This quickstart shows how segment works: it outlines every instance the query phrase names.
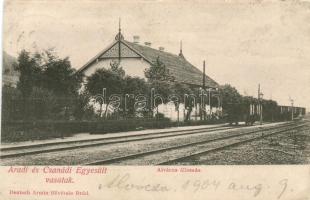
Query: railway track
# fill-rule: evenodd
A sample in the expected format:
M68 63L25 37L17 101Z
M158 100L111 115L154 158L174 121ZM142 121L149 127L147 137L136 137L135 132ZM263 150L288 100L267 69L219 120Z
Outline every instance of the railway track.
M184 156L159 163L157 164L160 165L172 165L178 162L185 161L183 160L189 159L196 156L205 155L219 151L225 150L233 147L248 143L253 141L258 140L275 135L298 129L307 126L304 124L296 127L284 130L275 131L271 133L264 135L259 136L249 139L237 142L232 143L227 145L211 149L199 152L194 153L189 155Z
M282 133L287 131L303 127L306 125L304 123L297 125L293 122L280 126L264 128L257 130L248 131L243 133L232 134L227 136L214 138L201 141L188 143L180 145L171 146L166 148L162 148L154 150L141 152L133 154L117 157L109 159L101 160L95 162L85 163L85 165L94 165L117 164L122 164L126 165L130 164L141 165L146 164L159 165L163 165L175 162L179 160L186 159L190 157L195 156L200 154L209 153L234 146L253 141L261 138L270 136L276 134ZM206 150L198 150L205 145L210 145ZM175 156L180 153L182 156ZM162 161L161 157L167 160ZM179 151L183 151L181 154Z
M5 148L1 148L1 153L0 158L3 159L7 158L18 157L26 155L30 155L43 153L47 153L51 152L68 150L91 147L97 146L114 144L139 141L155 139L184 136L189 135L193 135L203 133L208 133L216 131L220 131L224 130L235 129L236 127L227 126L223 124L222 126L203 128L199 128L188 130L181 130L167 131L155 133L138 134L122 136L117 136L105 138L99 138L93 139L72 141L51 143L22 146L10 147Z

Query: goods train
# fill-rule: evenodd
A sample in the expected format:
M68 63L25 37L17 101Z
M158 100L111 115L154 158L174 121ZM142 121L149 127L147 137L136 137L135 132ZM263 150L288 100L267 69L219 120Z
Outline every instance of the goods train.
M227 121L231 124L235 123L236 125L240 122L245 122L246 125L253 125L255 121L259 121L261 116L262 111L262 117L263 121L283 121L292 120L292 114L294 119L300 118L306 114L306 109L302 107L297 107L277 105L276 101L267 100L263 100L261 103L257 100L248 100L241 103L231 103L224 109L226 114Z

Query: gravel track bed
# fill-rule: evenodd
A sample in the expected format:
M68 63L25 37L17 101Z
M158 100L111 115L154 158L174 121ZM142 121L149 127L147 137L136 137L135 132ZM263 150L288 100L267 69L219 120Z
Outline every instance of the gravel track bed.
M285 133L272 136L255 141L228 149L219 151L215 153L202 155L193 157L189 159L179 162L171 163L171 165L257 165L280 164L310 164L310 131L309 127L298 130L289 131Z
M72 143L65 143L61 144L49 145L44 146L27 148L23 149L11 150L6 150L1 152L1 155L6 155L22 153L28 153L26 152L53 150L60 148L77 148L81 146L82 145L109 145L107 144L103 144L101 143L116 142L131 142L127 140L146 139L148 139L152 137L158 137L162 136L169 137L179 137L183 135L181 134L188 134L190 135L201 134L197 132L200 131L204 131L202 130L188 130L177 133L175 132L169 133L156 133L155 135L151 134L142 134L137 136L133 136L128 138L107 138L101 139L98 141L79 141ZM233 127L214 127L214 128L204 130L207 132L211 132L219 130L230 129ZM80 147L83 148L88 148L86 147Z
M93 162L99 160L108 159L121 156L162 148L190 142L201 141L201 140L210 139L217 137L221 137L225 135L229 135L233 133L239 133L251 130L256 130L261 128L257 127L244 127L231 130L225 130L213 132L203 133L195 135L185 136L180 136L176 138L165 138L134 142L100 146L85 148L70 150L59 152L55 152L45 153L33 155L26 155L21 157L1 159L1 165L78 165ZM269 127L272 125L268 125L265 127Z
M193 153L197 153L214 149L215 148L223 147L227 145L234 144L234 143L254 138L258 137L262 135L262 133L267 134L269 133L266 131L259 131L259 132L241 136L239 137L222 140L217 141L213 141L209 143L207 142L203 144L200 144L183 148L179 149L171 150L154 154L142 156L138 157L138 158L121 161L112 164L115 165L156 165L156 164L168 161L172 159L180 158L180 157L192 155ZM268 132L271 133L271 131Z

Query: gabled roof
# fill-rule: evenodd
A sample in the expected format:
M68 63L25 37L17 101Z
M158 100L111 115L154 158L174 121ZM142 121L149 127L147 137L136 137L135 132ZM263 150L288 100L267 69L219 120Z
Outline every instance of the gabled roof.
M180 56L170 53L163 51L158 50L150 47L134 43L124 40L120 40L121 43L126 46L140 56L145 60L151 64L158 58L162 62L163 62L168 69L170 73L174 76L176 81L179 82L198 86L202 86L203 82L203 73L197 68L187 61L184 56ZM115 41L114 43L104 50L99 53L82 67L77 72L82 72L88 68L94 62L99 58L103 58L101 57L112 48L115 44L120 41ZM206 87L218 88L220 85L208 76L206 75L205 82Z
M202 86L203 78L203 73L197 68L187 61L183 56L179 56L174 54L163 51L158 50L150 47L138 44L123 40L122 42L123 42L136 51L143 55L148 61L153 62L159 57L159 60L164 63L169 70L171 74L175 77L176 81L194 85L201 86ZM205 83L206 87L210 87L217 88L219 85L212 79L208 76L206 76L205 81Z

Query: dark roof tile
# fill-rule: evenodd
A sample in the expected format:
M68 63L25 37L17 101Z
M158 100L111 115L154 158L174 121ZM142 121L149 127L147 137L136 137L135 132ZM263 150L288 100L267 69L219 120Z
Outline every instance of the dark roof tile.
M159 57L160 61L164 63L171 73L176 79L176 81L194 85L201 86L202 86L203 73L197 68L190 63L183 57L166 52L151 48L152 47L145 46L127 41L123 40L121 40L131 48L143 55L148 61L153 62ZM206 83L206 87L210 87L217 88L219 85L212 79L208 76L207 75L205 79Z

